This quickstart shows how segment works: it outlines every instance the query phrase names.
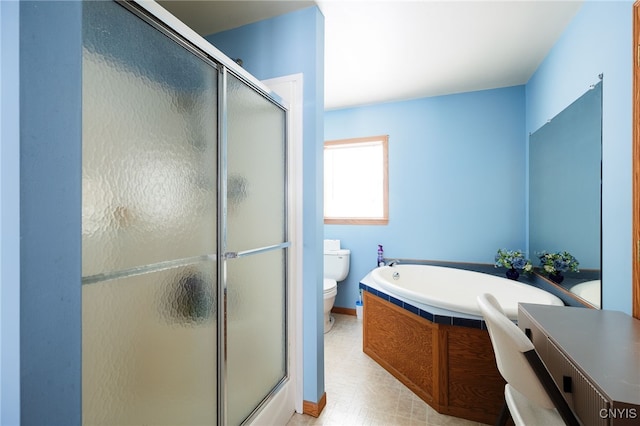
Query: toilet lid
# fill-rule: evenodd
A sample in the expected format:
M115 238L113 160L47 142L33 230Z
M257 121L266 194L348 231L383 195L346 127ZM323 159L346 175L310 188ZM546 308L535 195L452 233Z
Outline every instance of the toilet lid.
M324 278L323 289L325 293L333 290L333 289L337 287L337 283L336 280L327 278Z

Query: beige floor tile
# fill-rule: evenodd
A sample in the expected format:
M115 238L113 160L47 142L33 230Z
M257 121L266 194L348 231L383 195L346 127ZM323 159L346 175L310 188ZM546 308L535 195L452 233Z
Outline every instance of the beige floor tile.
M412 416L412 407L413 403L411 398L407 398L400 395L398 399L396 410L396 414L399 416L405 417L410 419Z
M287 426L305 426L309 424L309 421L313 418L310 416L302 414L294 413L294 414L291 418L287 424Z
M316 418L306 415L294 414L287 426L451 426L479 426L479 423L439 414L374 361L362 352L362 323L353 316L334 314L336 321L332 330L325 335L325 389L327 396L327 404L320 416Z

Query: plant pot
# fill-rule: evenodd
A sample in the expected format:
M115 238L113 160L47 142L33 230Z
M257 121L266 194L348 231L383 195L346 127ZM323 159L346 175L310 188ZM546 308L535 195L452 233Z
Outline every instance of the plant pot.
M549 279L553 282L557 284L560 284L564 279L564 277L561 272L558 272L554 273L550 273L549 275Z
M506 271L506 277L509 279L513 280L517 280L519 277L519 273L515 268L511 268Z

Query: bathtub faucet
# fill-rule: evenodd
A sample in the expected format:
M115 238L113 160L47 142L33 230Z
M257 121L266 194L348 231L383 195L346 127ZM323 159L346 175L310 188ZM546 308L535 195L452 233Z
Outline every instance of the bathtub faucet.
M389 261L387 265L391 267L392 267L400 263L400 261L396 259L394 260Z

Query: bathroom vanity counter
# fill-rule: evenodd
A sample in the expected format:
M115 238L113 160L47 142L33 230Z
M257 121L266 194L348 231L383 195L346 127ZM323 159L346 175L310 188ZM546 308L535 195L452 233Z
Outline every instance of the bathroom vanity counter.
M520 304L518 325L530 338L551 376L578 418L586 425L640 425L640 321L621 312L570 307L560 307L526 304Z

